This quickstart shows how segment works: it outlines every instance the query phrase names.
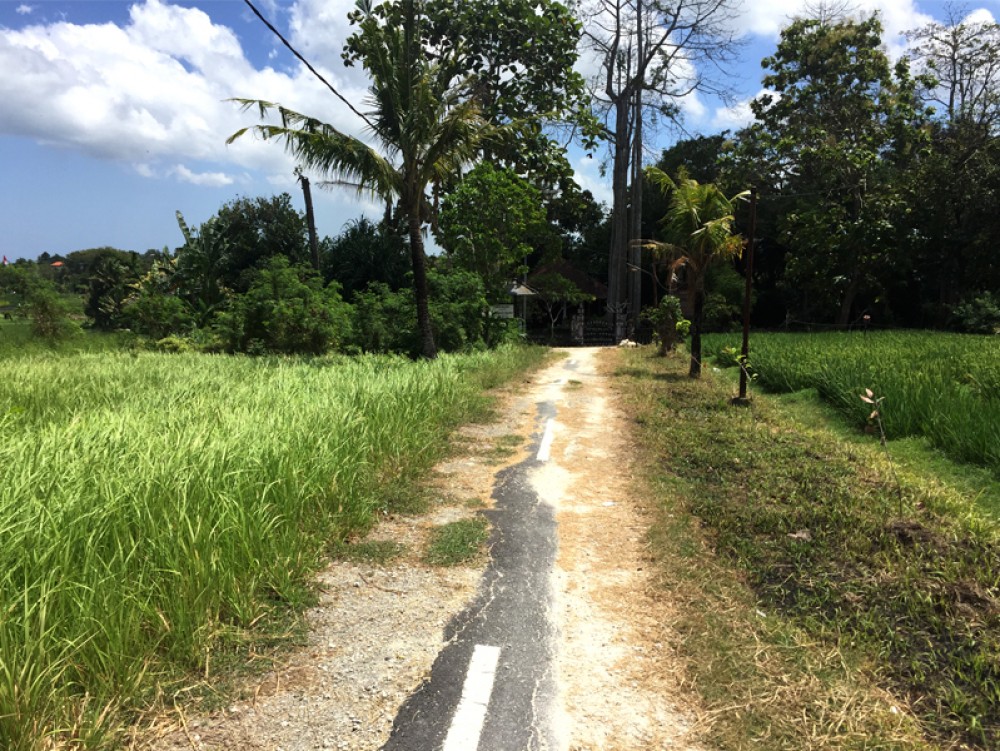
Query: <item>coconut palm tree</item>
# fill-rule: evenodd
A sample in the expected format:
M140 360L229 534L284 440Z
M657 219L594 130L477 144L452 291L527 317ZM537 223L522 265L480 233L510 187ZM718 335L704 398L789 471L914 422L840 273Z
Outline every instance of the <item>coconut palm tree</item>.
M700 184L682 172L676 181L657 168L651 166L645 172L652 183L671 196L667 212L661 221L666 242L647 241L645 245L672 259L671 271L677 271L683 268L687 284L692 296L691 355L689 374L690 378L701 378L701 331L705 297L704 282L709 265L721 259L739 255L743 245L742 237L733 234L734 204L750 194L746 191L729 198L713 183Z
M249 131L265 139L278 138L300 163L329 177L333 184L348 185L373 194L387 202L397 202L407 221L418 320L424 357L433 358L437 353L430 319L422 225L430 213L427 189L442 183L474 160L487 137L497 132L483 120L474 101L460 97L449 72L434 62L420 42L419 1L406 0L402 5L399 24L373 13L370 4L360 4L357 19L360 30L352 40L352 55L359 59L370 76L369 105L365 118L375 146L319 120L268 101L236 98L245 110L255 109L263 121L271 112L278 114L281 124L262 124L242 129L227 139L229 144Z

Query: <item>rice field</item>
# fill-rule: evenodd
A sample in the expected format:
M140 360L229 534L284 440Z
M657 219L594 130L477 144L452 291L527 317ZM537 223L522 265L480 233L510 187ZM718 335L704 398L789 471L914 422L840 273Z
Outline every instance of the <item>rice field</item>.
M214 657L248 642L249 629L309 601L311 575L322 562L325 545L370 526L379 513L390 508L444 451L449 427L483 414L482 387L523 370L538 353L515 349L418 363L385 357L302 360L143 353L47 354L0 358L0 749L108 748L120 740L122 728L157 701L168 701L195 676L210 676Z
M963 335L921 331L886 332L781 333L755 334L751 337L750 365L764 388L776 392L789 392L812 388L852 420L863 426L873 408L859 398L869 388L880 401L879 410L888 439L922 435L953 459L985 466L1000 474L1000 337ZM739 335L714 335L706 337L705 354L714 354L723 347L739 347Z

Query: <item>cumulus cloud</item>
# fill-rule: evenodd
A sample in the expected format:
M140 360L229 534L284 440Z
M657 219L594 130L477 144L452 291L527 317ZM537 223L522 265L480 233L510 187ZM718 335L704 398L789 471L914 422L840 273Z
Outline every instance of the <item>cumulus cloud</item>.
M977 24L990 24L997 23L992 12L985 8L980 8L972 11L963 19L964 23L972 25Z
M79 25L65 22L30 25L18 30L0 28L0 69L15 73L0 78L0 134L25 136L44 143L70 147L97 158L146 165L146 169L171 172L167 165L195 160L278 173L292 172L292 161L278 146L247 137L226 148L225 139L238 129L256 122L254 113L243 113L228 98L245 97L267 99L312 114L342 129L358 131L360 124L312 75L298 67L287 73L268 67L258 70L249 62L233 30L213 22L205 12L159 0L145 0L132 6L127 23ZM185 173L173 170L176 177L201 184L220 184L224 172ZM355 102L364 98L364 83L344 86L344 93ZM330 72L334 85L344 85Z
M173 167L169 172L183 182L187 182L198 186L219 187L230 185L234 183L234 179L225 173L217 172L213 172L195 173L184 165L178 164Z
M714 128L721 129L737 130L750 125L755 118L750 108L751 102L766 94L775 98L779 95L772 90L762 89L752 97L736 102L729 106L718 108L714 113L711 121Z
M582 155L572 162L576 181L584 190L589 190L597 201L609 205L613 203L613 198L610 181L606 176L601 175L601 162L595 158L591 158L586 155Z
M932 18L918 9L916 0L853 0L849 4L850 10L865 15L875 12L879 12L884 28L884 37L889 53L894 57L898 57L906 47L900 35L909 30L917 28L930 22ZM744 4L739 23L740 29L752 35L777 39L781 31L793 18L806 15L808 6L816 4L807 0L770 0L765 3L756 2Z
M35 6L24 4L20 4L16 9L16 13L20 15L29 15L34 12Z

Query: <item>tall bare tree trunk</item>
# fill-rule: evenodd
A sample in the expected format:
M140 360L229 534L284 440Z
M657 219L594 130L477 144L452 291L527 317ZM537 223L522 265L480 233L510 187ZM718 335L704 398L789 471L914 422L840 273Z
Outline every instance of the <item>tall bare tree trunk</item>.
M633 127L631 180L632 178L630 228L628 243L628 258L631 265L627 274L628 281L628 301L630 326L634 336L638 326L641 303L642 282L641 265L641 249L639 242L642 232L642 164L643 144L642 137L643 75L636 77L634 91L630 105L633 109ZM643 60L643 9L642 0L637 0L636 39L638 60Z
M611 244L609 255L608 294L608 306L613 317L616 343L623 337L625 318L623 314L624 307L627 302L626 267L629 233L628 198L628 180L631 163L630 156L630 110L626 99L624 106L619 105L616 109L616 131L624 135L614 142L613 177L613 202Z

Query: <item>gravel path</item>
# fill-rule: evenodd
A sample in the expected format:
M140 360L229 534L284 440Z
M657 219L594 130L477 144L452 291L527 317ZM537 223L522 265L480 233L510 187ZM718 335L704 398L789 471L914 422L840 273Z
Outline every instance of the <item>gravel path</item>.
M439 501L427 516L385 519L372 536L406 543L408 554L384 567L335 561L320 574L321 598L309 615L309 645L288 656L285 664L245 691L246 698L213 715L165 717L136 748L162 751L239 749L277 751L344 749L374 751L386 741L398 708L423 681L443 644L444 625L474 597L484 566L432 568L419 561L429 528L477 513L477 506L489 505L495 473L525 458L524 449L539 430L535 404L552 400L557 410L552 459L531 478L538 488L555 499L560 549L553 576L555 599L550 608L561 643L557 660L563 751L697 749L690 737L698 713L682 691L683 673L670 648L670 604L653 590L643 536L648 523L642 501L631 492L627 426L601 369L615 357L614 350L574 349L564 359L501 393L502 408L494 424L464 427L457 437L457 454L437 468L432 482ZM520 450L508 451L513 433L523 437Z

